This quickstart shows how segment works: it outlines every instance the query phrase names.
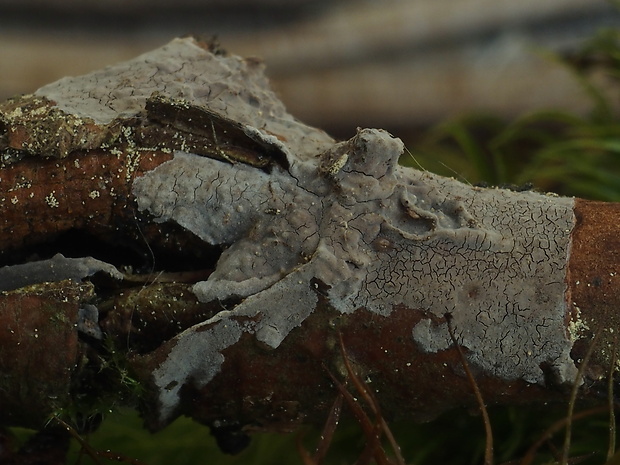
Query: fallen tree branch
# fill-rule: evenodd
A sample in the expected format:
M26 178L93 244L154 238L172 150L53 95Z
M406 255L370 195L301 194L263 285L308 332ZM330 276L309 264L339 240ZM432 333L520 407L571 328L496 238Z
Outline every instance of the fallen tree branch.
M619 206L537 193L473 187L429 173L397 166L404 145L383 130L362 129L349 141L339 142L291 117L269 89L259 62L232 57L197 39L185 37L128 62L80 77L64 79L0 105L0 219L1 288L0 303L0 422L40 429L53 415L94 416L102 404L127 403L139 408L150 430L160 430L180 415L187 415L228 436L258 429L289 430L303 423L324 421L338 392L324 367L346 379L348 364L373 387L383 415L428 419L456 406L475 405L476 398L463 371L458 349L462 349L487 405L566 400L595 326L603 329L580 382L587 386L582 398L604 388L613 331L617 330ZM350 359L344 362L339 347L339 333ZM445 314L460 346L454 346Z

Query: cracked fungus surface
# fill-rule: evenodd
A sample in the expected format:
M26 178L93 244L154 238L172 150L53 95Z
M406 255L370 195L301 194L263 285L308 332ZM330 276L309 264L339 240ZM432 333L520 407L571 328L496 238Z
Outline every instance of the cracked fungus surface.
M287 113L285 108L269 87L263 64L258 60L215 54L206 50L192 38L175 39L161 48L146 53L136 58L83 76L67 77L38 89L33 96L54 102L54 108L69 116L71 126L81 126L86 121L93 121L97 127L115 129L115 122L127 120L146 113L147 100L162 98L187 103L224 116L241 125L248 136L253 137L257 134L270 144L280 149L282 145L294 146L298 157L313 154L332 139L322 131L305 126Z
M432 322L451 312L458 339L467 348L470 361L488 373L508 380L521 379L531 383L545 382L541 364L551 366L559 381L573 381L576 370L569 354L572 345L565 332L565 270L573 224L572 199L467 186L451 179L397 166L403 143L383 131L365 129L349 141L335 145L311 162L292 162L288 170L277 167L269 174L245 165L234 165L182 152L135 182L133 191L141 209L147 210L160 221L174 220L211 244L229 244L209 279L195 285L194 291L201 301L235 299L242 302L179 336L179 344L155 373L161 387L182 384L178 366L184 366L184 377L193 372L214 372L207 365L219 347L217 330L220 326L222 337L231 340L231 331L255 333L256 338L274 348L316 308L319 292L311 283L318 280L327 285L329 303L340 312L350 313L362 307L386 317L397 304L423 312L425 316L410 333L422 351L436 352L452 345L446 325ZM174 409L178 388L161 390L163 414ZM204 346L202 357L188 356L180 342Z
M201 301L224 301L228 308L175 337L152 375L159 394L161 424L171 421L177 412L180 388L188 382L204 387L218 372L224 360L223 351L248 333L274 349L316 309L320 292L326 292L330 306L343 313L352 313L361 308L388 317L396 305L421 313L422 319L410 332L421 351L436 352L451 345L443 315L451 312L456 334L472 363L492 376L535 383L544 383L543 365L552 368L559 382L573 381L576 369L569 355L572 343L565 330L565 273L574 219L572 199L467 186L453 180L397 166L403 147L401 141L380 130L361 129L351 140L336 144L329 136L292 118L268 86L261 67L256 61L212 54L192 39L176 39L164 47L127 62L82 77L65 79L38 90L35 95L70 118L93 121L96 127L115 127L137 117L148 117L148 102L173 102L174 116L218 114L218 127L229 124L230 136L239 131L285 158L263 170L250 165L216 160L207 151L199 155L176 149L173 158L135 180L131 189L139 208L148 212L158 221L175 221L207 243L227 246L210 278L195 285L194 292ZM170 128L172 138L204 129L187 124ZM83 146L72 141L67 148Z

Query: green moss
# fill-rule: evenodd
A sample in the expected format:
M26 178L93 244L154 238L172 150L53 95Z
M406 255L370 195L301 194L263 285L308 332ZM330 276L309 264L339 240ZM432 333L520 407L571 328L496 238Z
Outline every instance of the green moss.
M80 374L72 384L70 394L71 400L67 403L63 402L50 416L49 421L51 423L58 418L75 428L78 432L90 430L97 427L100 422L120 408L137 407L144 392L143 386L132 374L124 352L116 350L111 339L105 339L101 350L98 355L91 353L81 361Z

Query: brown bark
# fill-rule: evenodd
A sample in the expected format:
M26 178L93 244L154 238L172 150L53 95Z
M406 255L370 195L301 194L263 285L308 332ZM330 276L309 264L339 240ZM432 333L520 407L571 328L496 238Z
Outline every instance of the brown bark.
M578 381L596 387L608 364L615 323L618 205L464 186L452 180L395 166L403 145L382 131L362 130L349 141L337 144L326 135L291 118L267 88L257 63L213 54L205 44L185 38L146 58L79 80L42 89L37 95L14 101L0 108L0 149L6 161L0 173L0 258L5 265L0 300L0 365L4 374L0 396L0 423L38 428L64 408L90 414L110 395L139 406L151 430L160 429L182 413L211 426L253 429L287 429L324 419L337 392L331 377L347 378L339 337L356 371L376 393L385 415L428 419L452 407L476 404L458 352L447 333L448 314L486 401L492 405L565 400L577 376L577 366L596 329L604 329L590 369ZM34 373L26 361L43 358L48 369ZM27 389L30 408L24 408L23 389L34 382L44 390ZM128 266L122 276L109 265ZM61 252L78 258L73 261L54 254ZM21 283L16 289L7 284L15 278Z
M568 287L567 298L573 314L581 313L581 319L587 327L590 334L597 333L599 349L594 352L592 360L589 365L593 377L603 376L608 372L612 354L620 321L617 310L620 304L620 279L618 272L620 261L620 205L616 203L608 203L576 199L575 205L576 225L572 235L572 246L567 277ZM584 338L575 349L575 358L582 358L586 352L588 338Z
M132 179L169 159L171 155L162 153L144 154L139 160L137 166L127 167L128 159L123 159L109 153L93 151L86 156L78 153L64 160L33 158L25 159L16 164L4 167L2 171L2 184L5 188L2 195L5 212L0 229L1 254L6 255L37 244L51 241L58 235L73 229L91 231L102 237L114 237L114 231L130 221L136 213L128 199ZM121 237L127 231L118 231Z

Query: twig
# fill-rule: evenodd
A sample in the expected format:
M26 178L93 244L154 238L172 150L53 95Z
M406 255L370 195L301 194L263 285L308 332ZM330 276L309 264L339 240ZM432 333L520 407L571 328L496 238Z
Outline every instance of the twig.
M592 354L600 331L597 329L593 337L590 345L578 369L571 391L570 400L569 398L565 437L560 465L567 465L571 440L572 428L572 421L575 403L579 387L579 382L582 378L586 367Z
M554 434L561 429L567 424L568 418L565 417L553 423L528 450L523 458L518 465L530 465L533 461L538 449ZM603 405L582 411L573 415L572 420L578 420L593 415L606 412L608 408L607 405Z
M343 396L348 405L351 409L353 414L360 425L361 426L365 436L370 441L372 441L375 434L375 426L360 406L354 397L348 391L343 384L339 382L331 372L327 370L328 373L334 383ZM379 465L390 465L381 447L380 447L374 451L375 459Z
M615 453L616 431L615 406L614 399L614 374L616 369L617 345L617 335L614 335L613 345L608 377L608 396L609 418L609 446L607 456L608 460L612 458Z
M405 465L405 461L402 455L400 448L393 435L387 423L381 414L378 402L373 395L360 380L353 370L347 355L342 336L342 334L339 334L339 338L341 351L349 377L351 378L356 388L369 405L378 419L379 423L389 442L393 450L399 465Z
M90 446L73 427L63 420L56 416L54 419L65 428L74 439L79 443L81 447L92 460L98 465L103 465L99 458L99 457L103 457L109 460L113 460L126 463L133 465L146 465L145 463L137 459L130 458L114 452L108 451L99 451Z
M318 444L313 458L314 463L321 464L325 457L328 449L332 441L334 433L338 424L343 404L343 394L339 392L333 404L321 435L321 439Z
M446 314L445 316L449 333L452 340L457 350L468 379L474 392L483 418L485 430L486 440L484 464L487 465L493 465L493 438L492 429L489 416L480 390L470 369L462 349L455 336L451 323L452 315Z

